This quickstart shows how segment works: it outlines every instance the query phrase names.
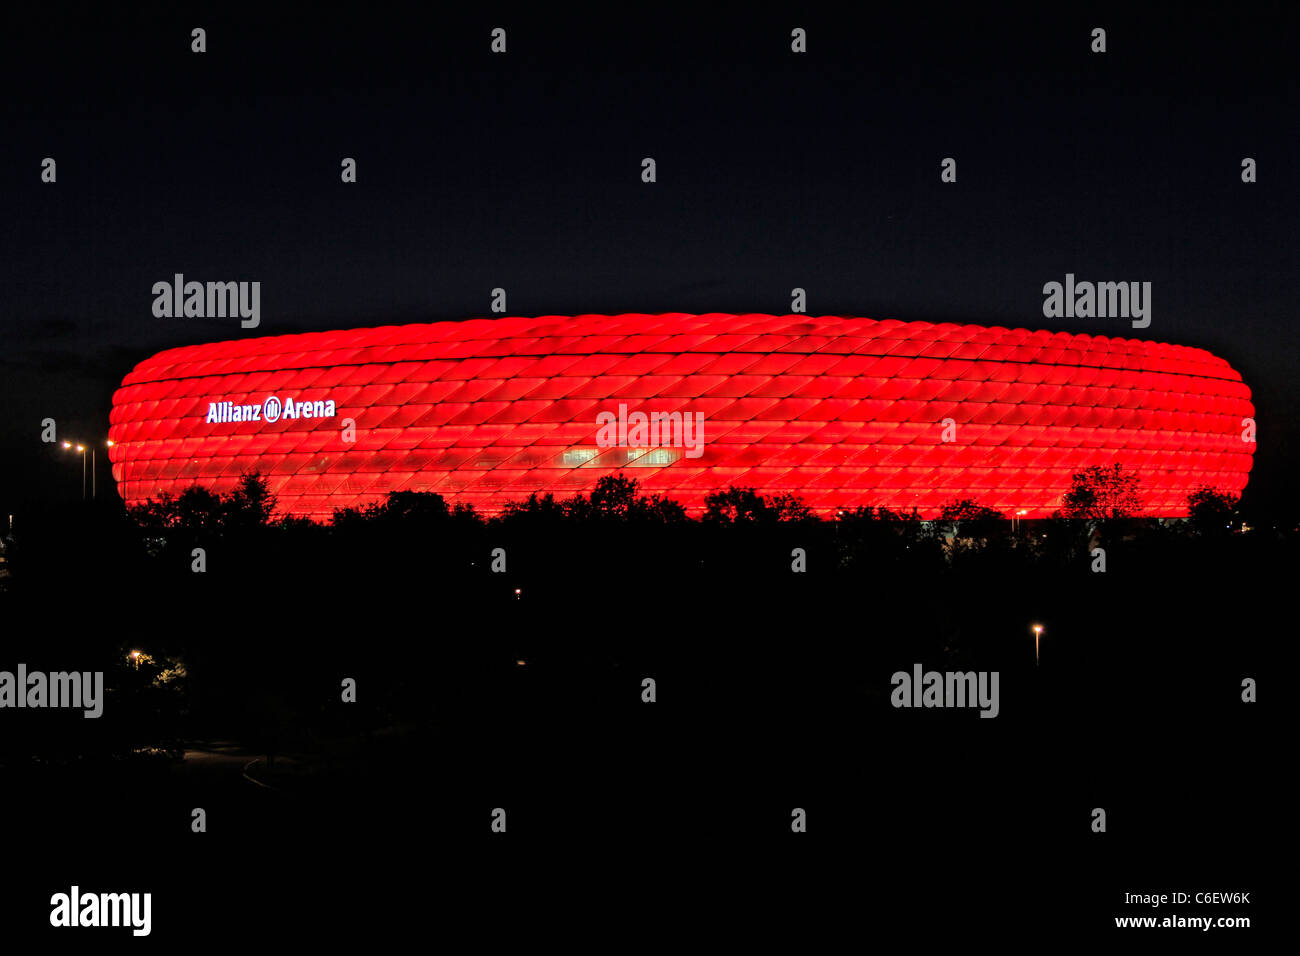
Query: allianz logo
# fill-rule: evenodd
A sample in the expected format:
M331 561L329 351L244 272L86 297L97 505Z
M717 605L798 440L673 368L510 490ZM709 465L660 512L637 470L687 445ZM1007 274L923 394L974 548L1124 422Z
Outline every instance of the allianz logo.
M336 414L335 400L297 400L290 396L282 398L272 395L259 404L244 404L227 401L210 402L205 423L222 423L256 421L274 422L285 419L333 418Z

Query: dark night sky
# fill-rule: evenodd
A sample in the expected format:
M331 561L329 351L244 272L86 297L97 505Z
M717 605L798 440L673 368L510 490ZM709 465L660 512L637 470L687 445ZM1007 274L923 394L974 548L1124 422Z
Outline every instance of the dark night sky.
M890 14L790 5L785 12L710 14L652 4L605 16L484 8L422 16L305 7L290 15L157 9L32 15L9 22L0 39L4 91L0 159L0 509L80 495L79 468L39 441L41 418L55 417L62 435L104 436L112 391L137 361L164 347L256 335L488 315L490 289L506 288L510 314L659 311L789 312L792 287L808 290L808 312L1042 328L1146 338L1204 347L1229 360L1253 390L1261 431L1250 493L1269 507L1281 506L1295 462L1297 253L1297 15L1279 7L1137 13L1097 6L1027 15L991 10ZM261 280L263 325L244 333L236 320L155 319L151 286L179 271L196 280ZM1070 272L1081 279L1153 282L1153 324L1142 331L1119 319L1043 319L1041 286ZM491 27L508 29L508 55L488 51ZM358 184L339 183L341 157L358 159ZM189 53L191 27L207 28L209 53ZM1109 53L1089 53L1091 27L1107 28ZM790 53L791 27L808 29L809 53ZM940 184L939 161L957 158L958 183ZM1243 156L1258 159L1259 183L1239 181ZM58 184L40 183L40 160L57 159ZM657 159L658 183L640 182L642 157Z

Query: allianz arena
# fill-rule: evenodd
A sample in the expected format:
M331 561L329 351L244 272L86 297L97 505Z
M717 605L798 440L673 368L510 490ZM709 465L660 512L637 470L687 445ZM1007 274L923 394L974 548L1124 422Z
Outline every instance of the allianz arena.
M936 516L942 505L960 496L1003 511L1041 518L1057 508L1073 474L1086 466L1118 463L1139 475L1148 514L1179 517L1188 492L1202 483L1239 494L1248 482L1254 444L1243 440L1243 419L1254 417L1250 390L1227 362L1199 348L1085 334L830 316L674 313L496 318L251 338L165 350L137 365L114 395L110 434L114 478L129 506L197 483L223 493L252 470L267 477L281 512L327 520L336 508L365 505L397 490L431 491L490 515L536 491L562 497L591 490L601 476L622 471L646 493L659 493L698 509L707 494L733 485L799 495L819 514L866 504Z

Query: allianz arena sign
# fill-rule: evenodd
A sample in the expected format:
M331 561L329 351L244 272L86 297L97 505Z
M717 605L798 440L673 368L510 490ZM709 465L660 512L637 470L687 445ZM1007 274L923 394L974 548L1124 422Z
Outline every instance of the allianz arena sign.
M336 414L336 403L332 400L296 400L287 396L282 400L272 394L259 404L247 404L230 401L209 402L205 423L217 423L261 421L273 423L283 419L333 418Z

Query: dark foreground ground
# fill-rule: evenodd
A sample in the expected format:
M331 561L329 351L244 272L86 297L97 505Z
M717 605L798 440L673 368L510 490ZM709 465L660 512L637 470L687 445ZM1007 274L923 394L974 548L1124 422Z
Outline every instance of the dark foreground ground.
M941 573L895 564L795 576L778 548L749 541L730 564L713 551L669 562L620 550L577 567L524 550L508 575L309 566L243 590L226 579L114 579L113 614L88 636L31 615L50 595L11 587L4 604L48 666L142 645L184 655L191 687L183 716L130 717L135 741L154 736L186 759L20 759L11 738L5 775L6 859L23 871L2 904L7 933L47 933L50 894L70 888L151 891L156 940L360 942L381 933L493 945L506 936L546 933L592 945L790 938L815 948L903 933L918 941L1192 934L1201 930L1116 929L1116 915L1251 916L1252 929L1210 929L1247 942L1278 915L1268 878L1282 855L1278 669L1295 567L1284 544L1159 552L1114 548L1107 574L995 561ZM890 675L912 668L998 670L1000 714L892 708ZM1250 892L1248 905L1125 906L1124 893ZM44 743L113 732L125 704L96 722L72 719L34 731ZM1035 666L1030 623L1044 622L1041 662ZM358 680L358 703L339 701L341 678ZM1241 702L1242 678L1259 680L1260 702ZM190 832L193 808L206 810L207 833ZM793 809L807 811L807 833L791 832ZM656 679L657 701L642 702L642 678ZM1106 809L1106 833L1092 832L1093 808ZM493 809L506 810L506 833L491 832Z

